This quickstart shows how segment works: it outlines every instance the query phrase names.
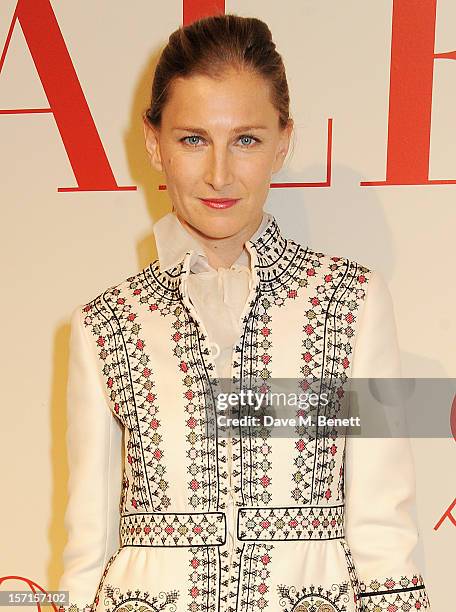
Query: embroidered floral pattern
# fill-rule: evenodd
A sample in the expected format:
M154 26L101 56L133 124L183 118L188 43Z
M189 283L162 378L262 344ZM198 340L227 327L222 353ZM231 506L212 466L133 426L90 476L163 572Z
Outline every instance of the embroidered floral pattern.
M126 444L125 482L130 484L129 497L123 490L124 511L130 512L140 508L146 510L167 508L171 500L165 495L168 484L163 478L166 468L163 459L163 453L158 447L161 437L157 431L158 425L156 396L150 391L153 385L150 381L151 371L147 364L149 360L145 351L145 341L139 337L140 325L135 323L136 315L121 293L120 287L113 287L83 307L84 323L91 331L99 348L99 357L103 364L103 373L112 409L125 428ZM150 477L150 464L158 463L153 477ZM156 474L162 475L157 479Z
M152 596L148 591L134 590L129 590L124 593L119 589L107 584L104 589L104 604L106 612L174 612L178 609L175 604L179 597L179 591L175 590L167 592L162 592Z
M418 610L425 610L429 608L430 604L425 588L424 582L421 574L414 574L413 576L389 577L385 579L377 580L372 580L367 584L361 581L359 597L361 601L361 612L406 612Z
M317 540L337 538L343 537L344 529L344 505L332 507L302 507L298 508L286 507L239 509L239 523L238 536L240 540L253 540L257 541L266 540Z
M209 612L218 612L216 594L219 577L217 555L218 557L218 547L206 546L208 547L191 547L189 550L190 560L189 583L190 586L188 591L191 602L188 605L188 611L196 611L203 610Z
M231 552L227 546L219 547L219 560L220 590L219 594L220 610L225 610L228 612L235 610L241 589L242 580L240 578L241 575L242 559L249 559L242 554L246 552L245 547L240 547L236 545Z
M352 339L358 311L365 296L365 285L370 276L370 271L356 263L340 257L327 258L321 253L312 253L306 262L307 266L305 272L311 278L316 278L318 283L312 283L312 290L308 299L309 306L305 313L302 331L303 346L301 374L305 377L301 380L301 390L309 392L313 386L323 385L331 400L325 407L319 404L307 412L316 422L320 414L330 418L343 414L342 404L344 400L353 347ZM344 440L338 442L337 432L328 427L316 429L315 434L303 426L296 426L296 434L303 436L296 441L297 456L295 462L297 469L291 476L294 484L293 497L296 503L332 503L343 499L343 456ZM336 500L333 494L335 473L338 479ZM295 416L306 416L301 408Z
M59 606L59 609L58 607L59 612L91 612L93 607L89 604L88 604L84 606L79 606L75 603L71 603L67 606Z
M182 271L182 264L162 275L159 270L157 261L148 268L149 274L140 276L136 281L131 283L131 287L135 287L135 294L140 297L141 304L146 307L151 317L166 314L170 317L172 333L169 338L176 367L182 384L185 407L185 422L189 479L188 484L188 503L195 510L211 507L216 507L218 495L217 487L223 487L228 478L227 472L221 472L217 479L217 470L215 437L210 433L214 431L214 414L207 402L208 392L214 390L214 383L209 375L213 372L209 348L205 344L206 339L190 318L181 301L183 297L176 282ZM168 287L170 293L161 300L156 299L161 293L164 286ZM175 279L173 284L170 279Z
M348 582L333 584L330 589L326 589L321 586L316 586L312 584L299 589L293 586L289 587L284 585L279 585L278 590L280 597L279 603L285 612L347 612L347 605L349 601L348 586Z
M242 568L242 585L239 596L240 602L240 610L266 610L269 608L270 574L270 568L274 549L274 545L258 543L259 544L247 544L244 550L244 562ZM236 610L235 598L233 596L233 607L229 610Z
M125 515L121 517L120 534L122 546L142 546L146 545L165 546L180 546L213 545L224 544L226 537L226 526L224 512L209 512L191 514L187 513L145 514Z
M273 337L271 308L283 306L287 298L293 299L297 296L294 291L288 295L289 283L298 275L299 259L296 255L298 245L286 239L280 232L277 222L274 218L256 242L254 251L257 258L253 269L258 279L258 283L242 319L240 339L233 349L232 378L236 384L235 389L239 390L247 385L255 391L265 392L269 389L268 380L271 376L272 359L271 352ZM242 495L242 500L237 500L240 505L264 506L272 503L271 447L268 441L271 431L270 427L260 426L255 429L255 434L246 441L242 439L241 431L231 436L232 456L232 477L235 494ZM226 448L226 439L221 439L222 446Z
M155 381L147 344L135 306L120 289L116 288L106 294L106 300L112 310L115 320L119 321L122 343L117 342L118 350L125 351L125 359L126 367L123 374L124 387L132 398L134 409L128 412L132 414L128 424L128 461L132 466L133 473L142 472L140 489L132 490L136 494L130 498L131 504L129 512L142 509L159 511L168 509L171 501L167 493L169 483L165 477L166 471L165 451L162 442L159 400L155 391ZM139 289L135 287L134 279L127 279L129 290L139 299Z

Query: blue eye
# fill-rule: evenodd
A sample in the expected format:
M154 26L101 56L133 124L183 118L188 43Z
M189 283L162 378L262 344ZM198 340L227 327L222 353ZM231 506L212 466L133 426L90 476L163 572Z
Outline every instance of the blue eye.
M185 142L188 139L194 138L199 139L200 137L196 135L190 135L192 136L188 136L181 139L181 141ZM190 144L191 146L195 146L195 144L193 143L187 143L185 144Z
M249 139L255 141L257 141L257 139L250 135L243 135L239 138L242 139Z
M195 148L198 144L196 141L190 142L190 138L191 139L201 140L201 137L197 135L189 135L191 136L184 137L180 139L181 142ZM245 134L240 136L238 140L246 139L250 139L250 141L259 142L260 142L260 140L252 135ZM249 148L252 146L248 143L243 147L245 148Z

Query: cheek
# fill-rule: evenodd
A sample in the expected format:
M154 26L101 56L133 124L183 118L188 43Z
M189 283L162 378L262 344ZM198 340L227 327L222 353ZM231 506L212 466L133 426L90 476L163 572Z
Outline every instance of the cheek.
M246 183L253 185L259 185L269 180L271 173L271 163L269 158L265 156L258 156L257 158L246 161L238 165L237 172L238 177Z
M196 176L200 170L197 160L189 159L184 155L174 154L169 154L166 158L166 162L169 175L177 183L181 183L189 180L192 176Z

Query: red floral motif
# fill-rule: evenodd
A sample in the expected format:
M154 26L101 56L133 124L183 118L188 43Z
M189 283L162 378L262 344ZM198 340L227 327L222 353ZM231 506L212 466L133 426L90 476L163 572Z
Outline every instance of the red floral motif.
M269 486L269 485L271 481L269 477L265 475L260 479L261 484L265 487Z
M389 577L383 580L371 580L369 584L361 582L359 586L359 598L362 604L361 608L363 612L394 612L402 610L424 610L429 608L430 604L425 588L422 576L414 574L413 576Z
M300 451L302 452L306 447L306 444L304 440L299 440L296 444L296 448Z
M192 429L193 429L197 426L197 422L195 418L193 417L192 417L187 420L187 425Z

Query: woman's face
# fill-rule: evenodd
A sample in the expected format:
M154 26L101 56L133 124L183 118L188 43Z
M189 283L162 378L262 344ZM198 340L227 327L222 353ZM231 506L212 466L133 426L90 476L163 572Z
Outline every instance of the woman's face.
M204 76L194 76L173 81L169 100L163 111L161 129L156 130L144 122L146 145L153 167L165 173L168 192L178 217L184 222L208 237L221 238L237 235L252 235L259 226L272 175L281 168L289 146L292 128L292 120L286 130L280 130L278 123L279 114L271 102L268 82L255 74L230 70L221 81ZM223 209L209 208L200 198L231 198L239 200L233 206Z

